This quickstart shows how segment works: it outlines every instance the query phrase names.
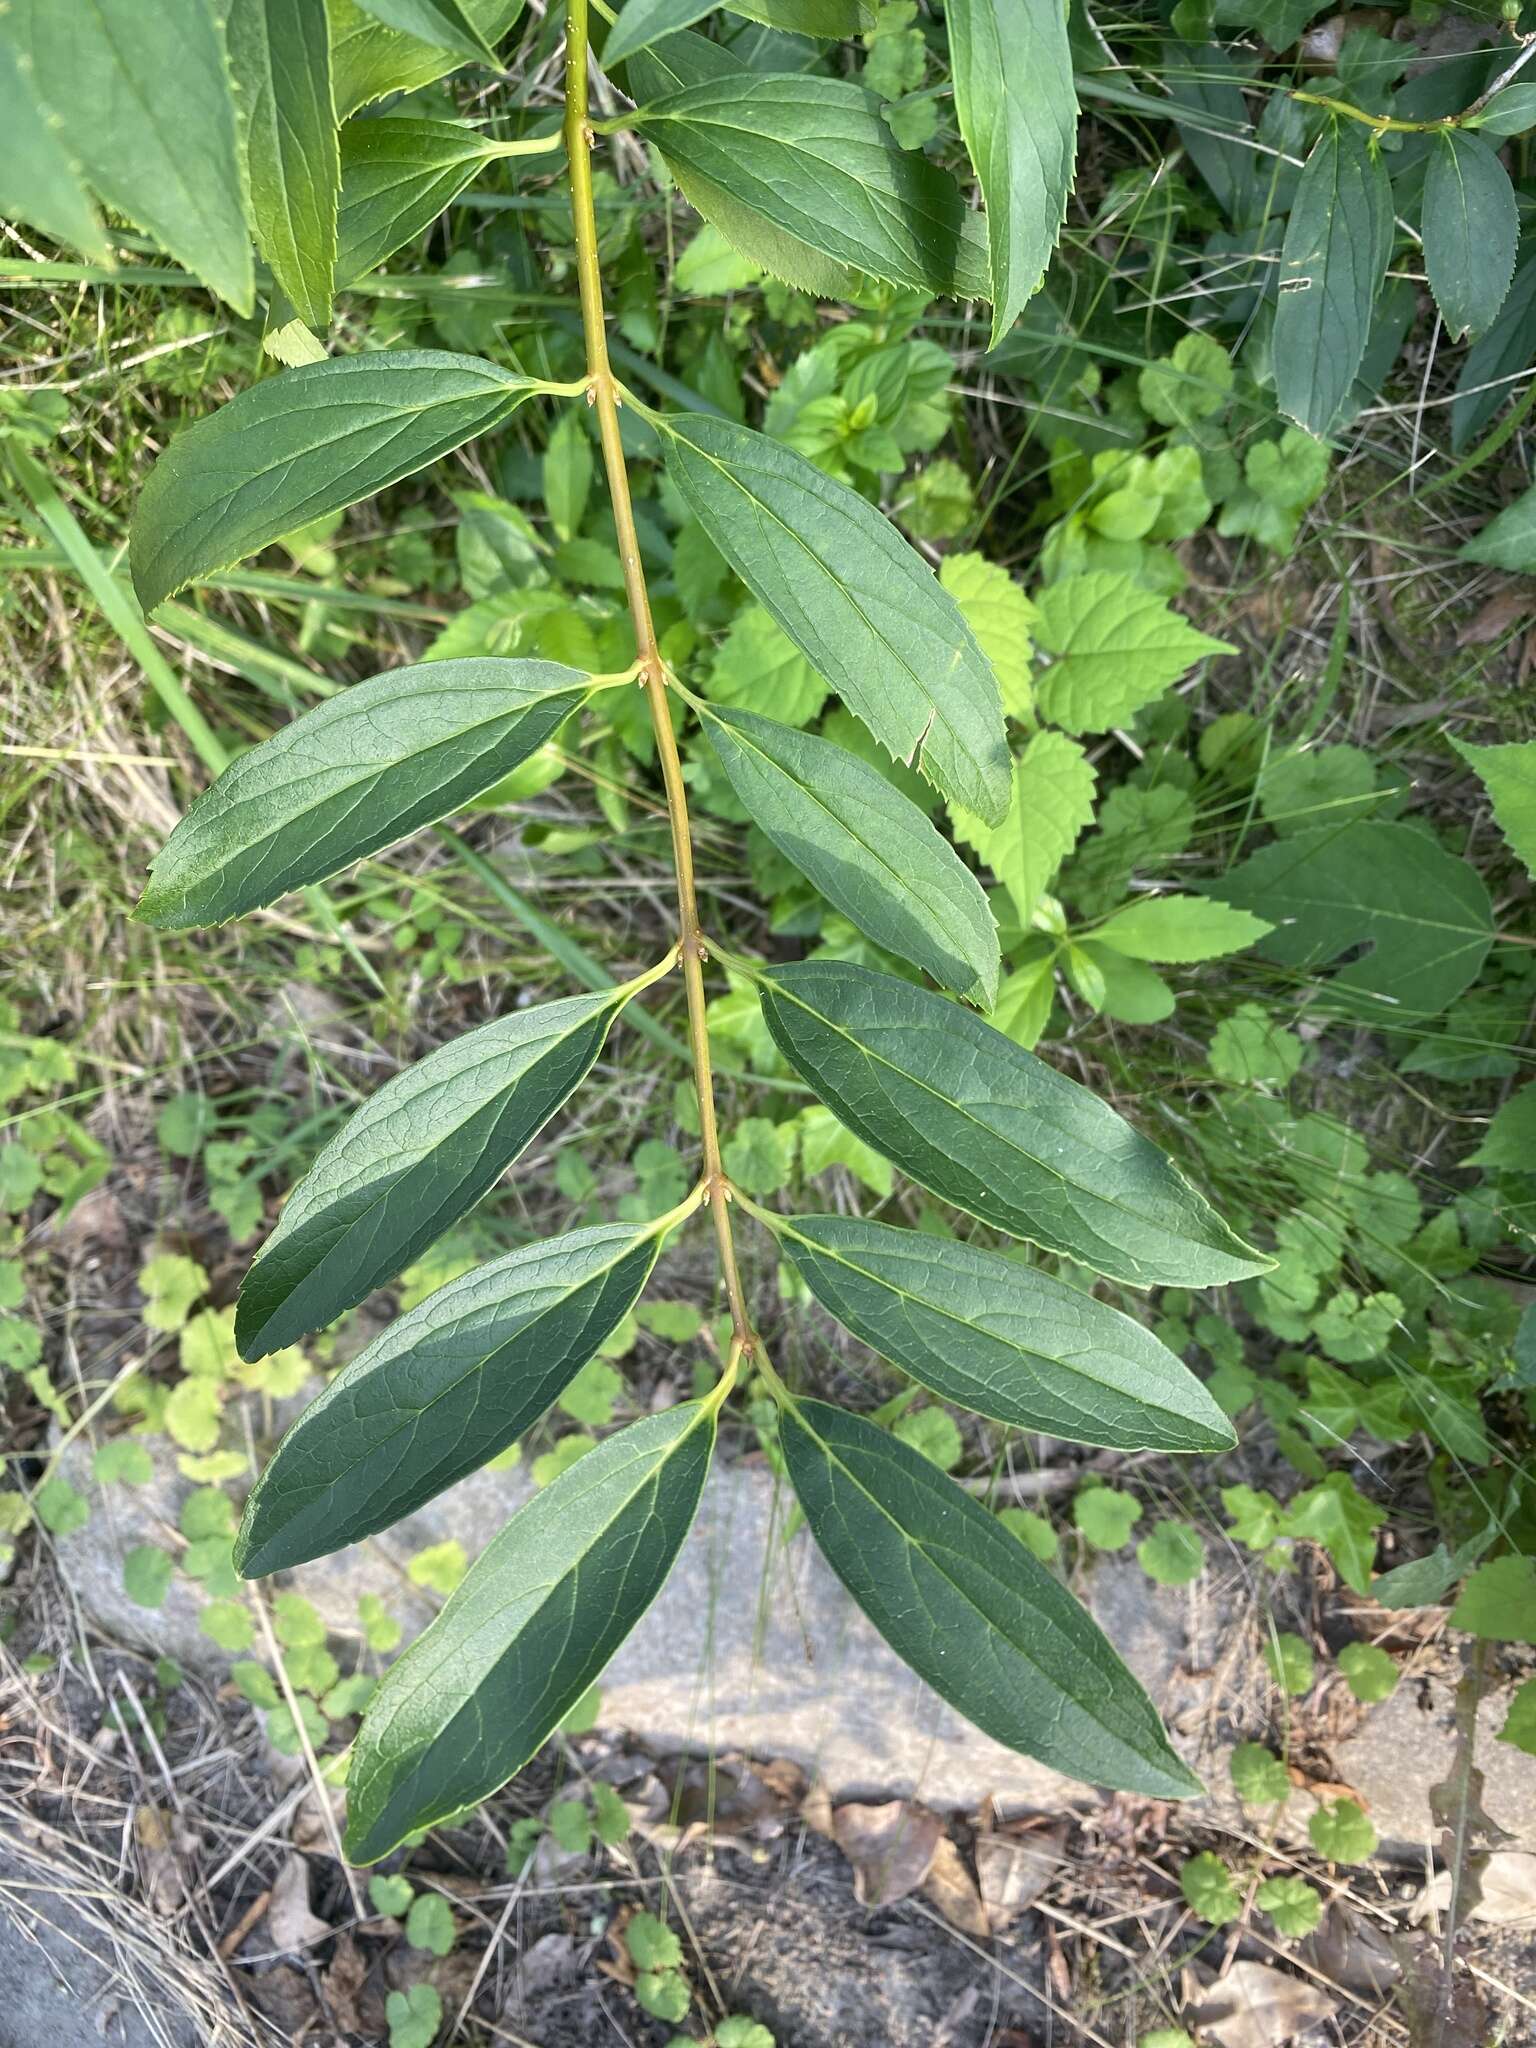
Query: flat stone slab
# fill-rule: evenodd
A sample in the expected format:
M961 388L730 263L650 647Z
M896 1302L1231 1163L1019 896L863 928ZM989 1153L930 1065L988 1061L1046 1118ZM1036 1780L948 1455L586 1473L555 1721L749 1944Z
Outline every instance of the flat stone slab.
M833 1799L915 1797L940 1810L974 1813L989 1799L1003 1809L1062 1810L1094 1804L1095 1792L1001 1746L962 1719L902 1664L850 1599L802 1527L786 1539L793 1497L762 1462L716 1467L692 1533L661 1596L615 1658L603 1680L600 1724L659 1754L731 1752L790 1759L824 1780ZM1263 1731L1272 1704L1241 1579L1211 1569L1187 1588L1155 1585L1130 1556L1101 1558L1077 1589L1164 1716L1176 1746L1209 1787L1204 1813L1219 1824L1243 1821L1226 1769L1234 1740ZM144 1488L92 1487L85 1447L70 1447L63 1473L93 1500L92 1520L56 1545L81 1612L112 1639L166 1654L217 1680L230 1661L198 1628L201 1592L178 1573L161 1608L146 1611L125 1595L121 1559L136 1542L159 1542L174 1550L179 1504L189 1489L167 1446L148 1442L157 1477ZM411 1635L429 1622L439 1603L405 1576L413 1555L455 1537L471 1559L533 1492L526 1469L478 1473L366 1543L301 1568L283 1580L316 1605L337 1643L359 1642L358 1600L376 1593ZM1428 1789L1446 1774L1453 1743L1451 1687L1434 1680L1403 1686L1333 1752L1338 1777L1361 1793L1389 1850L1419 1852L1435 1840ZM1505 1704L1490 1699L1480 1722L1479 1763L1488 1776L1487 1809L1523 1847L1536 1848L1536 1763L1496 1739ZM1287 1838L1303 1839L1314 1801L1297 1792L1283 1820Z

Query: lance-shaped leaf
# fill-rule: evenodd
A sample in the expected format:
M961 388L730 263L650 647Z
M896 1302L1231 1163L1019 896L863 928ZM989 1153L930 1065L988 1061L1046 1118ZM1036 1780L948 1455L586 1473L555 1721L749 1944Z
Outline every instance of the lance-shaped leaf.
M418 38L389 27L351 0L324 0L331 27L335 95L338 117L344 120L358 108L391 94L410 92L447 74L459 60L455 55ZM492 48L500 42L522 11L522 0L462 0L463 11Z
M539 384L475 357L435 351L383 351L307 364L263 381L177 435L151 471L132 518L129 557L135 586L146 612L196 578L229 566L295 528L366 498L509 418Z
M205 0L97 0L10 0L4 18L38 101L56 118L66 148L102 200L126 215L242 314L253 304L253 266L243 196L233 97L218 11ZM7 130L3 146L7 154L22 144L25 135Z
M370 678L324 701L236 760L194 803L156 859L137 915L147 923L170 930L220 924L329 876L450 813L487 790L538 749L589 693L592 678L558 663L485 657L422 664Z
M368 1863L390 1852L405 1836L491 1794L523 1765L594 1682L661 1589L694 1518L713 1449L714 1411L691 1402L645 1418L592 1449L523 1507L476 1561L439 1616L387 1672L368 1710L353 1753L348 1782L347 1856Z
M22 50L4 19L0 16L0 132L7 140L0 158L0 218L31 224L100 263L109 261L109 247L83 179L78 158L38 99Z
M1172 1750L1152 1703L1094 1622L1055 1576L991 1514L918 1452L861 1417L809 1400L781 1411L780 1439L792 1484L819 1547L854 1599L898 1654L947 1701L992 1738L1081 1780L1166 1800L1197 1795L1203 1788Z
M336 260L340 161L332 87L330 38L325 10L305 0L232 0L226 25L244 137L252 220L258 245L299 319L321 334L328 327Z
M386 1084L356 1112L320 1154L285 1206L280 1221L247 1274L237 1306L235 1340L243 1358L257 1359L336 1318L398 1273L480 1199L590 1070L618 1012L636 989L633 985L538 1006L482 1026L434 1052Z
M1510 289L1519 235L1519 219L1513 186L1493 146L1479 135L1447 128L1434 137L1425 176L1422 215L1425 262L1431 289L1452 340L1489 330Z
M844 1326L894 1364L946 1399L998 1421L1072 1441L1118 1448L1192 1452L1226 1450L1236 1441L1230 1423L1197 1378L1142 1325L1084 1292L1011 1258L970 1245L851 1217L803 1216L775 1222L775 1229L812 1293Z
M873 506L790 449L733 422L685 414L664 419L666 465L689 509L760 602L890 754L918 769L947 795L993 825L1005 815L1010 797L1009 763L998 684L957 605L923 561Z
M386 25L431 46L451 51L458 57L496 65L495 51L477 24L473 13L458 0L357 0L366 12Z
M727 11L787 33L796 33L824 40L840 40L860 34L874 25L874 9L864 0L725 0ZM650 47L658 39L685 29L712 12L720 0L629 0L604 44L602 62L607 69Z
M958 120L985 200L994 311L991 345L996 348L1042 280L1063 222L1075 166L1077 111L1066 9L1058 0L950 0L945 12Z
M918 151L902 150L884 119L878 99L848 81L804 75L736 72L666 96L641 110L635 125L659 148L688 200L746 254L785 280L822 295L847 297L860 273L937 295L976 298L991 296L985 231L955 181Z
M235 1549L236 1568L252 1579L338 1550L394 1523L501 1452L542 1415L634 1306L654 1265L662 1234L603 1225L525 1248L447 1283L390 1325L334 1379L288 1431L249 1497Z
M846 963L819 960L771 970L759 979L764 1016L779 1049L843 1122L928 1190L987 1222L1132 1285L1211 1286L1256 1274L1268 1264L1233 1234L1169 1159L1089 1090L1071 1081L960 1006L895 978Z
M347 123L341 131L341 187L336 278L340 289L370 271L431 224L486 163L507 152L501 145L468 126L451 122L394 118L371 118ZM558 137L551 137L551 149L558 148Z
M1375 302L1392 248L1392 207L1389 171L1354 122L1330 117L1311 152L1299 180L1283 244L1273 342L1277 402L1283 412L1316 435L1327 434L1344 413L1368 341Z
M837 908L877 943L924 968L945 986L990 1005L996 993L1000 961L996 925L979 882L921 811L874 767L835 744L749 712L699 705L708 734L734 791L758 826Z

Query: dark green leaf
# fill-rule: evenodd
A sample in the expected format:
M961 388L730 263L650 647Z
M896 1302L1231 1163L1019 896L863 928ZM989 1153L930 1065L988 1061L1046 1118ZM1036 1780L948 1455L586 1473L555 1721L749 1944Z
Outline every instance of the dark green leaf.
M840 40L857 35L874 25L874 9L864 0L628 0L604 45L602 59L605 68L621 63L666 36L687 29L723 3L729 12L788 33L796 33L824 40Z
M335 873L454 811L491 787L544 743L591 689L589 676L552 662L485 658L429 663L376 676L323 702L238 759L198 798L155 860L138 915L146 923L172 930L222 923Z
M484 165L498 154L496 146L475 130L458 123L397 118L374 118L348 122L341 132L342 177L336 273L338 287L345 286L374 268L433 222Z
M308 0L232 0L227 23L230 59L238 94L247 163L251 212L257 243L299 319L320 334L328 328L337 252L337 209L341 175L331 77L330 39L325 11Z
M324 0L331 26L335 98L338 117L343 120L362 106L397 92L410 92L445 75L459 61L457 57L415 37L400 33L367 13L353 0ZM522 0L462 0L462 11L491 47L500 42L521 13Z
M1057 0L950 0L945 10L958 121L985 200L994 309L991 345L996 348L1040 283L1063 223L1074 174L1077 114L1066 7Z
M992 1738L1079 1779L1165 1799L1195 1796L1203 1789L1170 1747L1152 1703L1093 1621L1054 1575L992 1515L924 1457L866 1420L817 1401L783 1410L779 1436L792 1482L816 1541L853 1597L899 1655L952 1705Z
M1458 454L1491 420L1503 404L1520 389L1520 381L1530 360L1530 337L1536 313L1536 255L1527 252L1494 323L1483 336L1466 350L1457 379L1456 394L1451 410L1453 448Z
M625 88L640 106L687 86L737 73L744 68L741 60L705 36L687 29L666 36L637 54L625 65Z
M220 23L209 0L24 0L11 0L5 19L40 103L58 119L63 143L101 199L127 216L242 314L253 305L253 266L243 198L233 98ZM7 132L7 153L18 139Z
M956 603L923 561L866 500L783 445L730 422L686 413L664 419L666 466L690 510L765 608L892 756L916 766L947 795L991 824L1001 822L1012 794L999 687Z
M1327 434L1343 415L1367 345L1377 292L1384 276L1392 242L1392 203L1388 170L1355 122L1330 118L1314 146L1300 178L1283 245L1273 343L1276 395L1281 411L1315 434Z
M382 23L431 46L452 51L459 57L496 66L495 51L481 32L469 10L457 0L358 0L359 6Z
M1210 893L1263 917L1276 928L1257 942L1257 953L1284 966L1317 972L1344 953L1366 947L1325 983L1329 1001L1382 1024L1409 1026L1444 1009L1474 981L1493 941L1493 916L1488 892L1473 868L1412 826L1377 819L1295 833L1260 851L1208 887Z
M0 155L0 218L31 224L100 263L108 261L108 244L82 178L76 153L54 126L47 110L40 104L13 34L0 16L0 132L6 139Z
M686 1403L646 1418L598 1445L530 1500L483 1552L435 1622L389 1669L372 1700L354 1748L348 1783L347 1856L356 1863L377 1861L409 1834L491 1794L523 1765L597 1678L662 1587L695 1515L715 1440L713 1411Z
M980 883L922 812L877 769L837 745L747 711L699 706L706 728L736 795L767 837L849 918L879 944L926 969L945 986L990 1005L998 988L999 952L996 926Z
M632 1308L649 1278L661 1239L623 1226L602 1226L529 1247L449 1282L395 1321L339 1374L290 1429L248 1499L234 1557L241 1574L253 1579L334 1552L399 1520L508 1447L547 1410Z
M1076 1288L1008 1257L969 1245L849 1217L801 1216L777 1224L791 1258L817 1299L855 1335L942 1397L1000 1422L1080 1443L1181 1452L1224 1450L1236 1441L1231 1426L1198 1379L1141 1324Z
M991 294L984 230L954 180L920 153L901 150L874 96L843 79L739 72L685 88L642 109L635 125L659 148L687 198L743 252L777 275L810 291L846 298L861 273L937 295L984 298Z
M1425 262L1432 291L1451 339L1481 335L1491 326L1510 290L1520 226L1513 186L1492 145L1474 133L1446 129L1434 138L1425 175L1422 218Z
M1068 1079L957 1004L884 974L836 961L812 961L772 970L760 978L764 1016L779 1048L843 1122L931 1192L992 1224L1133 1285L1212 1286L1262 1272L1267 1264L1227 1228L1167 1157L1087 1089Z
M599 994L578 996L524 1010L466 1033L394 1078L369 1099L328 1144L288 1200L279 1222L248 1273L237 1304L236 1341L243 1358L256 1359L331 1321L397 1274L483 1196L590 1069L619 1010L634 991L633 985Z
M135 587L146 612L193 580L236 562L299 526L372 495L507 419L536 387L534 381L477 358L436 351L381 351L305 365L268 378L177 435L152 470L132 516L130 558Z

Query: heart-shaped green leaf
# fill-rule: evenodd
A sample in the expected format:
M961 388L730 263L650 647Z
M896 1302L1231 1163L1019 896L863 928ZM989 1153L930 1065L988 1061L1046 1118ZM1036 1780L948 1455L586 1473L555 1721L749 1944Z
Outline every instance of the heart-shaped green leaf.
M432 1053L378 1090L326 1146L284 1207L280 1221L246 1276L237 1307L236 1342L243 1358L258 1359L334 1319L398 1273L480 1199L590 1070L615 1018L637 984L601 993L574 997L522 1011L480 1027Z
M855 1335L942 1397L998 1421L1076 1442L1123 1448L1189 1452L1226 1450L1236 1441L1231 1425L1198 1379L1141 1324L1088 1294L1014 1259L966 1244L850 1217L802 1216L775 1223L789 1255L817 1299Z
M878 944L924 968L946 987L990 1005L998 989L999 951L996 925L980 883L921 811L873 766L835 744L750 712L698 706L727 777L754 822L827 898Z
M1090 1617L1055 1576L991 1514L919 1453L864 1418L808 1400L781 1411L780 1440L794 1489L816 1541L847 1590L899 1655L946 1700L992 1738L1080 1779L1167 1800L1198 1795L1203 1788L1174 1753L1149 1698Z
M502 1451L538 1419L624 1318L640 1295L655 1263L661 1235L622 1226L598 1226L526 1248L448 1282L390 1325L334 1379L288 1431L249 1497L235 1549L236 1568L252 1579L334 1552L394 1523Z
M491 1794L525 1763L596 1679L660 1590L693 1521L714 1446L714 1410L689 1402L644 1419L598 1445L527 1503L480 1556L434 1623L388 1670L371 1702L354 1749L348 1781L347 1856L356 1863L371 1862L389 1853L405 1836Z
M163 930L220 924L303 886L323 881L360 858L383 849L482 794L540 747L590 691L591 677L556 663L486 658L429 663L373 677L319 704L234 762L196 801L155 860L138 916Z
M146 612L197 578L229 566L303 524L372 495L508 419L539 383L474 357L435 351L382 351L302 365L259 383L177 435L151 472L134 512L130 534L130 561L135 588Z
M998 1227L1133 1285L1214 1285L1260 1273L1268 1264L1231 1231L1161 1152L1104 1103L958 1005L890 976L838 961L815 961L772 970L759 979L764 1016L780 1050L848 1126L930 1191Z

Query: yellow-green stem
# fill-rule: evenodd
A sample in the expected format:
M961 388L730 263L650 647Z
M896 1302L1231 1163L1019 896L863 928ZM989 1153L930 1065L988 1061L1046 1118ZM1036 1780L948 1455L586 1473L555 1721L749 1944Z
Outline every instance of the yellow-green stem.
M721 1164L705 1006L702 938L697 905L692 846L683 775L671 719L667 685L657 643L633 513L618 416L619 394L608 356L590 157L593 138L588 116L589 0L568 0L564 126L571 193L578 279L588 371L588 398L596 413L627 597L634 628L640 680L647 694L667 803L678 893L680 946L688 1013L688 1037L698 1097L703 1174L736 1341L745 1350L754 1344L735 1252L726 1181Z

